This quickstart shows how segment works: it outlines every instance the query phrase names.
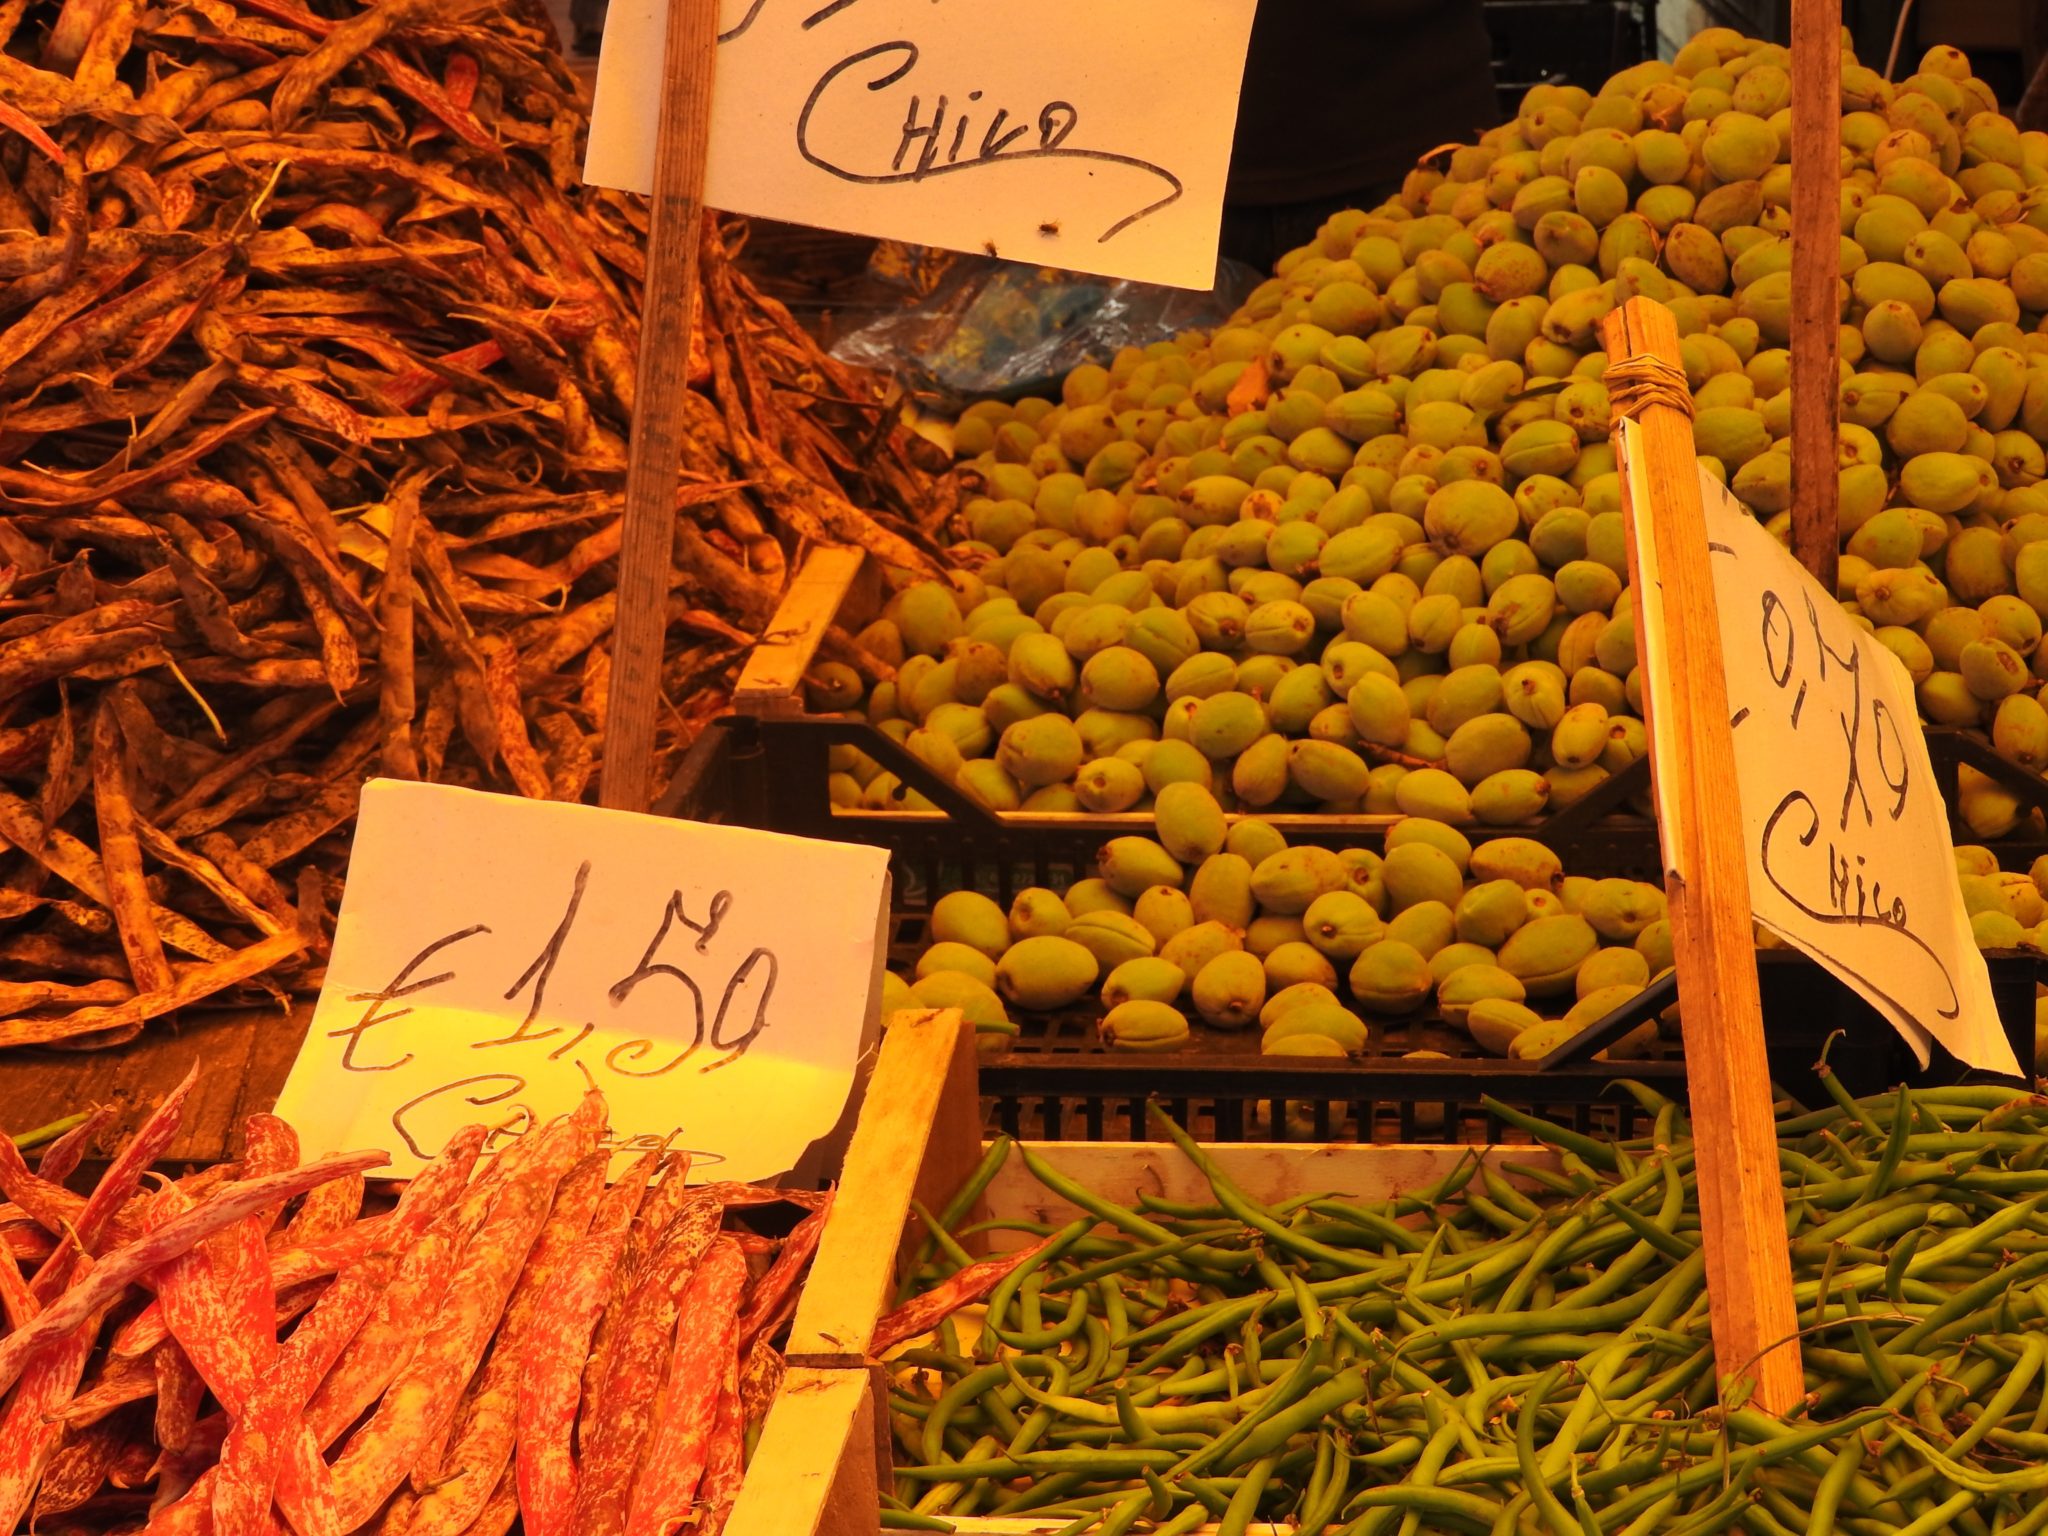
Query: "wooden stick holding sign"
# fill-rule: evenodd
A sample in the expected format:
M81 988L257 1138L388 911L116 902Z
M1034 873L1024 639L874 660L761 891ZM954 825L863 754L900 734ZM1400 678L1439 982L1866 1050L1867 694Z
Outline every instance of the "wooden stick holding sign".
M1792 248L1790 333L1792 549L1799 560L1831 594L1837 584L1839 503L1838 460L1840 303L1841 0L1802 0L1792 8Z
M1782 1415L1796 1407L1804 1391L1753 939L1749 882L1720 636L1686 385L1674 316L1662 306L1638 297L1603 322L1618 452L1626 417L1639 422L1651 505L1637 505L1625 473L1623 504L1639 637L1645 607L1660 603L1670 684L1668 719L1652 713L1644 690L1654 781L1664 840L1667 895L1680 992L1714 1348L1721 1378L1750 1377L1758 1405ZM1638 541L1652 537L1662 589L1647 590L1641 578Z
M646 811L654 798L655 737L686 414L685 399L709 148L711 105L720 0L669 0L662 91L660 98L643 304L620 555L616 622L600 789L600 803L609 808Z

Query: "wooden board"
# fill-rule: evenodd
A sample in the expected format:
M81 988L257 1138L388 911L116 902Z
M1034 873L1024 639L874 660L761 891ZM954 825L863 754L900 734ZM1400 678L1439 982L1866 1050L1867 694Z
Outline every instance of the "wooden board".
M673 578L677 485L682 466L690 342L698 295L697 269L704 222L703 198L719 17L717 0L670 0L664 59L665 89L659 105L638 361L618 573L612 672L599 794L605 807L645 812L654 803L655 746L669 589Z
M787 1352L792 1362L864 1369L875 1322L889 1304L899 1251L912 1227L912 1198L934 1208L948 1198L979 1156L979 1104L974 1037L957 1010L896 1014L889 1026L844 1166L842 1194L829 1216L794 1322Z
M0 1055L0 1121L8 1131L26 1130L101 1104L115 1105L121 1112L92 1156L103 1156L197 1063L201 1069L179 1133L166 1151L165 1163L211 1163L237 1155L243 1118L272 1108L310 1023L313 1000L306 997L285 1014L277 1010L191 1011L174 1021L154 1021L132 1042L105 1050L73 1052L28 1049Z
M1839 527L1838 434L1839 266L1836 243L1840 232L1841 0L1801 0L1792 10L1792 290L1790 319L1792 543L1794 554L1830 593L1837 588Z
M733 693L733 708L738 714L803 714L802 679L864 566L864 552L856 548L821 546L810 553L788 590L769 627L748 658Z
M1557 1156L1542 1148L1456 1145L1259 1144L1219 1144L1207 1149L1221 1171L1255 1200L1270 1204L1310 1189L1342 1198L1374 1201L1437 1185L1461 1163L1476 1158L1549 1168L1558 1166ZM1048 1142L1029 1144L1036 1155L1089 1190L1118 1204L1135 1205L1140 1195L1193 1204L1214 1199L1205 1178L1174 1146L1156 1142ZM985 1200L990 1213L1062 1226L1082 1212L1041 1186L1019 1158L1013 1157L991 1182Z
M874 1398L866 1371L791 1368L770 1411L741 1492L725 1528L727 1536L868 1536L878 1531L879 1488L872 1446L875 1433Z
M1632 591L1644 593L1637 528L1652 527L1660 593L1644 599L1661 603L1669 694L1644 698L1667 869L1666 889L1679 985L1686 1000L1682 1020L1715 1353L1724 1380L1739 1374L1753 1379L1757 1405L1789 1416L1804 1393L1766 1052L1742 820L1731 801L1737 781L1725 668L1691 419L1672 404L1651 402L1639 416L1648 505L1637 505L1629 474L1622 481ZM1679 372L1680 341L1674 316L1661 305L1638 297L1606 318L1602 335L1611 360L1652 357Z

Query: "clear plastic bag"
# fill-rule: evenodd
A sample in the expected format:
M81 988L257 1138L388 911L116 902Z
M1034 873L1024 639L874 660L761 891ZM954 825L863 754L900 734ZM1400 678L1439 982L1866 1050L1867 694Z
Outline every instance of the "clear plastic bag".
M976 400L1058 393L1058 381L1073 367L1085 361L1107 362L1119 349L1171 339L1186 330L1220 326L1260 281L1255 270L1234 262L1221 262L1217 286L1206 293L1085 275L981 258L958 258L928 294L904 308L883 312L841 337L831 350L836 359L892 374L919 402L939 411L955 411Z

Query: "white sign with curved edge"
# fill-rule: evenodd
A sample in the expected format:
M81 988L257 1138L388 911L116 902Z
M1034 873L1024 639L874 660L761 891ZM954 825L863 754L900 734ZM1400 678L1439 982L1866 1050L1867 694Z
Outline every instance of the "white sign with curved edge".
M1195 290L1212 287L1236 113L1254 0L722 0L705 200L711 208ZM592 184L650 192L669 0L610 0L584 174Z
M330 962L308 1034L276 1109L298 1129L304 1156L376 1147L392 1154L391 1176L411 1176L464 1124L487 1124L496 1145L572 1108L592 1084L607 1095L613 1148L621 1157L661 1144L693 1153L693 1178L753 1181L791 1171L839 1128L861 1054L875 1039L887 897L887 851L736 828L394 780L366 785Z
M1959 888L1946 805L1933 773L1910 679L1891 652L1860 627L1777 539L1704 469L1700 476L1727 683L1752 903L1757 920L1859 992L1906 1037L1924 1066L1930 1037L1971 1066L2018 1075L2021 1070L2001 1025ZM1650 705L1652 750L1660 759L1687 746L1662 737L1656 721L1670 719L1655 528L1637 423L1626 421L1621 448L1632 501L1641 583L1635 604ZM1682 844L1669 823L1673 808L1660 803L1666 853Z

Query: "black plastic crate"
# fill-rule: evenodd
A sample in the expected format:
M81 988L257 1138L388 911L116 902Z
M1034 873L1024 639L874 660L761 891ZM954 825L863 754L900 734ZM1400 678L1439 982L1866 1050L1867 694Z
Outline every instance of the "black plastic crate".
M1201 1029L1183 1051L1156 1054L1107 1051L1095 1041L1095 1008L1019 1018L1024 1032L982 1066L981 1082L990 1125L1013 1133L1047 1138L1144 1139L1144 1104L1154 1098L1207 1139L1490 1140L1502 1129L1482 1103L1489 1096L1590 1132L1623 1136L1647 1129L1646 1117L1621 1083L1631 1079L1682 1095L1685 1069L1677 1039L1661 1039L1651 1060L1593 1061L1592 1054L1670 1003L1653 989L1541 1063L1476 1056L1469 1037L1426 1014L1368 1021L1374 1037L1367 1054L1344 1062L1260 1056L1254 1038ZM914 961L932 902L950 890L977 889L1005 905L1026 886L1060 887L1093 873L1100 844L1125 830L1150 830L1149 817L994 816L954 792L872 728L836 719L731 717L704 731L659 809L668 813L886 847L893 857L892 960ZM1829 1062L1855 1093L1874 1092L1900 1081L1954 1083L1970 1073L1942 1052L1923 1073L1902 1040L1867 1004L1818 966L1792 952L1766 951L1758 962L1773 1077L1792 1096L1812 1104L1825 1095L1813 1068L1832 1034ZM1648 769L1641 763L1588 800L1533 827L1463 829L1477 841L1493 835L1531 836L1556 848L1573 873L1655 880L1660 870L1654 823L1601 812L1640 794ZM947 808L939 813L833 813L824 789L829 749L838 740L859 744ZM2032 1059L2035 957L2012 953L1990 961L2000 1018L2024 1063ZM1389 819L1274 816L1292 843L1373 847ZM1449 1060L1408 1060L1416 1049L1444 1051Z
M1102 840L1128 832L1150 833L1152 818L1141 811L1119 815L991 813L943 780L889 737L864 721L834 717L733 715L711 722L658 809L665 812L786 832L888 846L897 856L898 903L906 881L926 877L942 891L961 885L954 863L964 858L979 870L1033 870L1033 875L989 890L1004 900L1026 885L1056 883L1047 876L1078 861L1090 865ZM1475 842L1491 836L1531 837L1571 852L1568 861L1590 873L1656 880L1660 872L1654 823L1629 808L1649 791L1648 761L1639 761L1573 805L1535 822L1506 827L1466 827ZM854 746L938 806L938 812L835 810L828 795L829 754L834 745ZM1281 811L1260 812L1294 842L1339 847L1372 843L1394 816L1337 816Z

